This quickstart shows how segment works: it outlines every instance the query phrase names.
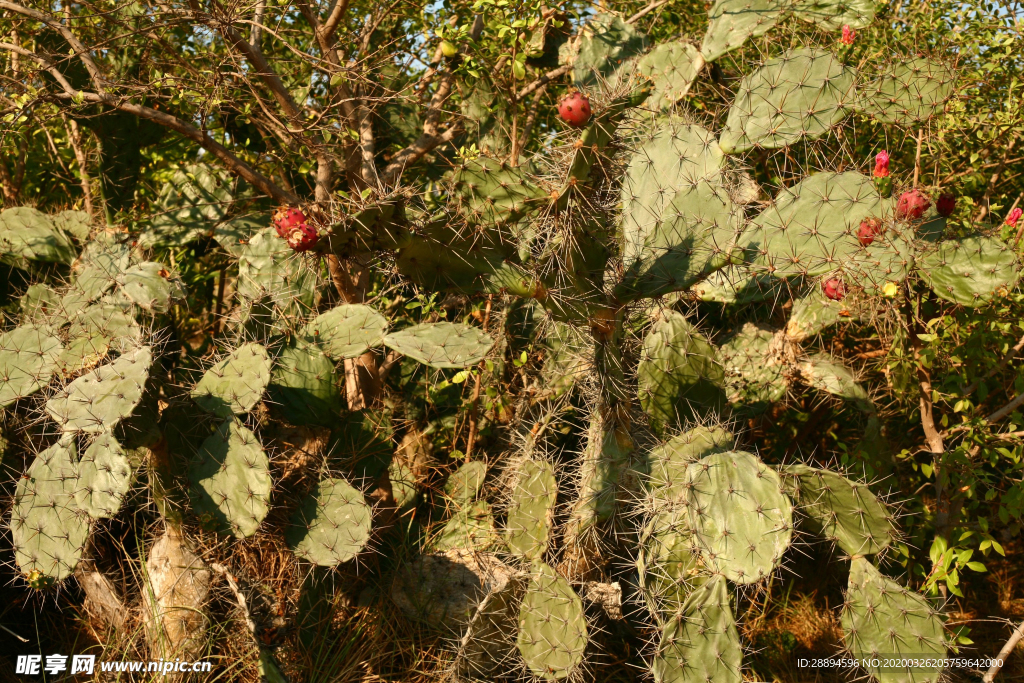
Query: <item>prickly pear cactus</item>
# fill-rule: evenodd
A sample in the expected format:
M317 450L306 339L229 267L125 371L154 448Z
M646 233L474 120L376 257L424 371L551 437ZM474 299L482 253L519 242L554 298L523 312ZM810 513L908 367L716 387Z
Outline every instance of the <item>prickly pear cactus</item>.
M271 362L266 349L259 344L251 343L237 348L226 358L209 369L191 391L191 396L202 409L221 417L229 417L234 414L245 414L252 410L262 397L270 380L271 374Z
M588 641L588 625L581 601L567 581L546 564L537 563L534 567L519 610L519 633L517 641L518 650L530 672L537 677L547 680L560 680L570 677L582 665L584 652Z
M141 399L149 373L152 357L151 348L141 347L122 356L110 363L80 377L46 403L46 409L51 418L59 424L64 432L77 432L98 433L112 428L121 420L129 416Z
M364 501L362 493L342 479L322 479L312 492L303 499L286 534L286 540L297 556L321 566L335 566L353 558L364 549L370 538L372 515L371 507Z

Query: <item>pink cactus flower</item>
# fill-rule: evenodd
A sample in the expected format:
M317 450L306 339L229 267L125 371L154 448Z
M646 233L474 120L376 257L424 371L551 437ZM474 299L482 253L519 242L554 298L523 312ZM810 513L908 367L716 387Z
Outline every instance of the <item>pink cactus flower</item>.
M1014 209L1006 216L1005 222L1008 226L1012 227L1016 227L1018 221L1024 212L1020 207Z
M849 25L844 25L842 29L842 33L841 44L848 46L853 45L856 36L856 32L851 29Z
M873 173L874 177L885 177L889 176L889 164L890 158L888 152L883 150L876 155L875 162L875 168Z

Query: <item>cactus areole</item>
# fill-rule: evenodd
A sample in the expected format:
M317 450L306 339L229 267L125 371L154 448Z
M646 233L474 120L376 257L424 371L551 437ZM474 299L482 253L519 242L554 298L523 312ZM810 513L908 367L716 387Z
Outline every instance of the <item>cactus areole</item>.
M588 97L577 91L565 96L560 102L558 106L558 112L561 119L569 125L575 128L581 128L587 125L590 120L592 112Z
M881 222L877 218L869 217L863 220L860 225L858 231L858 240L863 246L867 246L873 243L876 235L880 234L883 230Z
M921 218L924 213L931 205L931 200L926 194L918 190L914 189L903 193L898 200L896 211L898 217L905 220L916 220Z
M823 282L822 288L826 297L832 300L839 301L845 297L845 287L842 281L837 278L830 278Z

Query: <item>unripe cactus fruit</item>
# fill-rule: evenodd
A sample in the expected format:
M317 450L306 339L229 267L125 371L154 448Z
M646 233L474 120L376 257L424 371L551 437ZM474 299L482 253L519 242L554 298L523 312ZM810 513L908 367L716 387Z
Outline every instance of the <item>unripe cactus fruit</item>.
M303 252L307 251L315 246L318 240L318 234L316 230L307 224L303 223L292 229L285 239L293 250L297 252Z
M881 222L877 218L869 217L863 220L860 225L858 231L858 240L863 246L867 246L873 243L876 235L882 234L883 230Z
M824 282L822 286L825 296L833 300L840 301L846 296L845 287L841 280L837 278L830 278Z
M920 218L931 205L931 200L926 194L918 190L914 189L903 193L898 200L896 211L898 217L907 220L915 220Z
M936 208L939 214L944 217L949 217L955 211L956 205L956 197L951 193L947 192L940 195L936 203Z
M575 128L581 128L587 125L591 118L592 112L589 100L584 94L577 91L569 94L560 101L558 107L558 112L561 119L569 125Z
M273 214L273 224L278 235L283 239L287 240L297 227L307 225L307 218L305 214L301 209L292 207L281 207Z

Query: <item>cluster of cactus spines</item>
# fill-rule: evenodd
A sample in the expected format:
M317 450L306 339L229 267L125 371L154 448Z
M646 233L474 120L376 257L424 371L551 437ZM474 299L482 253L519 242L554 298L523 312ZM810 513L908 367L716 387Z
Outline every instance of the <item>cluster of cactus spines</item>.
M14 329L0 335L0 409L32 394L49 383L58 366L58 359L63 349L59 339L51 335L47 329L29 324Z
M921 596L911 592L884 575L863 556L855 556L851 562L848 588L841 618L844 631L844 643L855 658L869 662L864 666L870 674L882 683L936 683L941 679L942 667L931 666L887 667L878 658L909 659L926 664L928 660L941 659L946 656L947 644L941 615Z
M653 91L645 105L656 111L670 110L689 90L703 62L699 49L690 43L682 41L674 41L658 45L638 61L638 73L652 81Z
M191 505L205 527L233 534L239 538L251 536L256 532L268 512L272 484L267 456L256 436L235 418L229 416L204 442L188 468L188 478L191 485L189 493Z
M996 237L968 237L958 240L941 241L936 247L920 256L918 272L937 296L957 304L972 307L979 306L1007 293L1012 289L1019 276L1017 259L1012 248Z
M271 360L266 349L261 345L254 343L247 343L237 348L224 359L208 369L191 391L191 397L203 410L221 417L229 417L233 415L243 415L251 411L262 398L271 378Z
M778 401L785 395L787 388L785 366L780 357L782 352L775 332L765 326L754 323L747 323L722 343L720 357L724 370L729 402L736 408L756 413L765 410L769 405Z
M355 558L365 547L370 540L372 520L372 509L365 501L362 493L343 479L325 477L301 502L286 532L286 540L297 556L320 566L334 566Z
M534 564L526 591L519 609L517 642L518 650L530 672L537 677L547 680L559 680L567 678L578 672L584 661L584 654L588 641L588 624L581 600L573 590L569 582L548 565L539 562Z
M547 550L549 538L554 518L554 512L558 494L557 482L551 464L547 462L536 460L527 460L519 466L519 479L513 490L505 524L506 536L505 542L513 554L527 561L540 560Z
M741 672L742 651L725 578L716 576L694 590L675 614L665 620L657 653L650 668L657 683L687 683L691 681L710 681L726 683L740 683L743 679Z
M768 149L782 148L806 139L813 139L823 135L844 118L853 99L855 79L854 71L846 66L829 50L799 48L767 61L760 68L744 77L740 84L719 141L723 151L730 154L741 153L757 147Z
M77 474L78 480L75 495L77 507L94 519L111 518L116 515L132 482L133 469L121 446L111 433L100 433L83 453L78 463Z
M847 479L833 472L797 464L786 466L783 470L784 477L792 477L795 485L791 486L786 482L792 497L799 502L799 510L807 519L812 532L833 542L844 552L851 556L862 555L876 555L890 545L894 535L893 523L887 509L871 490L864 484Z
M46 403L46 411L64 432L78 432L97 433L110 430L120 421L129 416L141 400L153 358L150 347L141 347L119 357L114 361L79 377Z

